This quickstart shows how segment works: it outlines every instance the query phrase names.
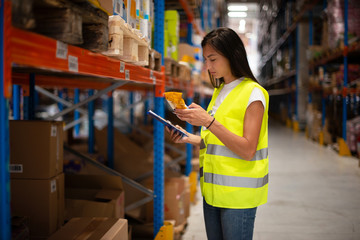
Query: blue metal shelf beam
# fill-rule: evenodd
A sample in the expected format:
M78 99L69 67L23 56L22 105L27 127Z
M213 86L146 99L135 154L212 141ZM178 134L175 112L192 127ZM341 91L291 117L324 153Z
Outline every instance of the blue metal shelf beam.
M149 93L147 93L146 99L144 103L144 114L143 118L144 122L143 123L145 126L148 125L148 115L147 113L149 109L150 102L149 97Z
M131 125L134 125L134 108L132 108L134 107L130 108L130 117L129 115L130 119L129 120ZM130 91L132 92L129 92L129 103L131 106L134 102L134 92Z
M9 110L8 101L4 95L4 84L5 80L4 78L5 74L4 69L4 6L4 0L1 0L0 5L0 47L1 51L0 52L0 230L0 239L8 240L11 239L10 198L10 187L9 164L9 118L8 120Z
M187 43L190 45L194 44L192 42L193 29L193 26L191 22L188 22L187 27Z
M108 118L108 126L107 131L108 129L107 135L108 139L107 140L107 155L108 167L112 169L114 169L114 123L113 104L113 92L110 92L108 98L107 104Z
M293 34L290 34L288 38L289 57L289 61L290 69L294 69L292 60L293 52ZM292 98L291 94L288 94L287 97L287 101L288 119L291 120L292 118ZM293 80L290 77L288 80L288 87L291 87L292 83ZM289 14L289 19L292 19L292 15L291 10ZM290 1L290 9L292 9L293 1Z
M58 97L62 99L63 99L63 91L64 90L60 89L58 91ZM64 108L63 104L59 102L58 104L58 108L60 112L64 110Z
M92 101L88 103L88 129L88 152L91 154L95 153L94 152L94 145L95 141L94 130L94 116L95 106L94 101ZM89 97L93 95L94 95L94 90L89 90L88 93Z
M300 58L299 53L300 44L299 41L299 25L297 25L296 30L296 66L296 83L295 100L295 110L294 108L295 119L296 121L300 120L298 118L298 99L299 91L298 92L299 83L298 85L299 81L300 72L299 65L300 63L299 56Z
M158 121L154 121L154 205L153 209L154 223L154 237L156 236L164 222L164 128L162 124ZM164 72L164 18L165 0L154 0L155 9L154 42L154 46L155 50L161 54L161 63L163 74ZM155 112L160 116L164 117L164 99L163 95L164 86L155 86L155 97L154 101L155 105Z
M154 237L163 225L164 219L164 158L163 160L164 152L164 126L158 121L154 121ZM160 97L155 97L155 110L158 115L164 116L164 99Z
M13 99L12 103L13 107L13 119L16 120L20 120L21 116L20 111L21 92L21 88L20 85L13 85L13 94L12 99Z
M192 148L193 148L192 144L188 144L187 142L186 147L186 162L185 173L186 177L187 175L188 177L191 172L192 168L191 162L192 158ZM191 124L187 123L186 124L186 131L190 133L191 135L193 132L193 126ZM193 101L193 99L192 97L188 97L187 99L187 103L188 107Z
M23 107L24 113L24 119L27 120L33 120L35 117L35 74L31 73L30 75L29 86L29 96L25 97L24 98L24 109Z
M80 91L79 89L75 89L74 92L74 104L78 104L80 99ZM80 132L80 124L76 124L74 128L74 132L76 137L79 136ZM80 112L77 110L75 110L74 115L74 121L77 121L80 117Z
M207 8L208 12L207 17L208 17L207 21L208 19L208 25L210 31L212 28L212 19L213 15L212 14L212 7L213 5L211 0L207 0L208 7Z
M343 85L344 89L343 100L343 107L342 126L342 136L345 142L347 138L346 133L347 110L347 99L346 92L347 94L348 76L348 59L347 55L348 43L348 0L344 0L344 81Z

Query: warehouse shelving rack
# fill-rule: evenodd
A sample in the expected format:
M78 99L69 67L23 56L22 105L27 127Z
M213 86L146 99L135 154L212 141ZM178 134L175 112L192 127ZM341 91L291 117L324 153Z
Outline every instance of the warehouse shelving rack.
M338 139L339 149L339 154L347 156L351 155L350 151L346 143L347 135L347 128L346 124L347 120L347 97L349 93L355 92L348 88L348 58L350 55L354 55L358 56L360 52L360 44L356 43L349 46L348 39L348 0L344 0L344 45L343 49L337 49L329 54L325 56L310 61L309 65L312 70L318 67L322 66L326 66L327 64L337 60L341 60L343 57L344 71L344 75L343 84L342 88L337 90L341 92L342 100L342 138ZM319 142L322 146L324 143L323 134L323 128L325 127L325 123L327 96L333 94L326 92L321 88L319 89L312 89L311 93L318 92L322 95L321 96L322 128L320 133ZM324 10L326 7L326 1L324 1Z
M288 95L287 103L288 113L287 126L293 127L294 131L299 131L299 118L298 114L299 94L299 81L298 77L300 72L299 65L299 27L298 25L305 15L309 13L310 17L314 7L318 4L319 0L316 0L305 3L304 5L297 15L295 15L291 24L276 42L272 45L267 53L261 57L260 64L260 69L264 69L270 61L281 48L282 48L286 42L289 49L289 52L291 52L294 46L293 47L292 40L294 34L296 38L295 45L295 63L292 69L285 73L280 77L270 78L266 77L263 81L264 86L268 89L270 97L271 96ZM276 84L283 83L281 82L287 83L287 87L278 89L269 89ZM291 94L295 94L294 101L294 120L291 116L292 106L292 99ZM293 83L295 85L295 89L290 88ZM295 3L294 1L290 1L291 5ZM276 23L273 21L269 25ZM292 17L290 15L290 20ZM311 25L311 21L309 24Z
M308 45L312 47L314 34L313 31L313 10L320 1L312 1L306 4L294 19L294 21L291 25L276 43L272 46L267 54L262 57L260 67L264 68L275 55L277 51L281 48L288 39L292 37L294 30L296 35L295 58L295 70L292 70L286 73L282 76L270 79L265 79L264 85L268 88L278 83L288 81L291 86L293 77L295 77L295 90L288 87L281 89L269 89L269 95L283 95L288 94L288 105L289 113L291 112L291 104L292 106L291 94L295 94L295 104L293 112L294 112L295 118L292 122L293 130L299 131L298 113L299 97L299 81L298 79L300 71L299 64L299 32L298 24L303 17L307 14L309 27L309 40ZM348 89L348 58L349 54L358 53L360 48L358 43L349 47L348 42L348 0L344 0L344 47L342 50L338 50L325 57L318 59L309 62L309 72L312 74L313 69L319 66L325 65L329 62L343 58L344 70L344 77L343 86L341 90L342 100L342 136L339 140L339 154L344 155L349 155L350 153L346 144L346 132L347 110L347 95L352 91ZM326 94L322 94L322 128L325 124L326 100ZM311 104L313 92L319 92L323 93L321 89L309 89L309 101ZM291 126L291 116L289 114L287 122L287 126ZM320 136L320 142L322 145L323 139L323 134L321 131ZM322 9L326 9L326 0L324 0ZM290 40L288 41L290 50L293 47Z
M161 72L155 71L124 62L74 46L68 45L41 35L11 27L11 0L0 0L0 32L1 56L0 63L1 67L0 74L1 78L0 87L0 222L1 233L0 239L11 239L10 206L9 154L9 99L13 96L14 112L13 110L14 119L20 119L19 100L19 85L28 86L30 93L28 115L24 119L31 119L33 95L34 91L39 91L68 107L48 119L55 119L75 109L77 113L87 114L91 129L94 111L92 101L103 94L108 94L108 108L112 109L113 104L112 97L112 90L119 89L154 91L155 99L155 110L159 115L164 116L164 99L163 94L166 87L183 89L188 93L187 102L191 102L194 90L192 84L180 82L179 79L166 77L163 65ZM154 200L154 237L164 222L164 130L163 126L155 120L154 125L154 193L139 186L143 191L148 193ZM155 1L155 48L163 57L164 13L164 0ZM74 105L61 98L52 95L41 87L49 87L74 88L76 97ZM108 114L108 140L109 148L108 157L112 158L113 150L113 114L111 110ZM89 98L79 103L79 89L89 89ZM94 133L89 131L89 152L93 151ZM191 172L191 157L187 156L186 174ZM203 34L201 28L192 20L192 25L198 33ZM118 174L110 168L102 167L111 174ZM88 102L88 111L79 108ZM71 126L75 125L82 119L78 116ZM191 156L191 148L187 147L187 153ZM191 132L192 128L189 124L186 129ZM185 9L186 13L191 15L190 9ZM64 55L61 54L64 49L68 53ZM98 92L94 93L95 88Z

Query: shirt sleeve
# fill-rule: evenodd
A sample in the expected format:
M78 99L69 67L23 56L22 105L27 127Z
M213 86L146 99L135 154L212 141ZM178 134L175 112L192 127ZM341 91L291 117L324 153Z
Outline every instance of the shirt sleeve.
M254 88L250 96L249 101L247 107L252 103L256 101L261 101L264 107L265 110L266 106L265 97L263 93L260 89L261 88L255 87Z

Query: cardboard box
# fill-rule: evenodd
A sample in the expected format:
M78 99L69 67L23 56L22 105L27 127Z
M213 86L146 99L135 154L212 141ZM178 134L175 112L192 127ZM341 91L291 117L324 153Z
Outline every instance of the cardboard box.
M74 217L107 217L124 218L124 192L121 177L106 175L69 175L71 174L65 176L65 184L66 188L65 195L65 219L68 220Z
M191 196L190 183L189 186L187 186L184 192L184 205L185 219L187 219L190 215L190 208Z
M89 0L101 9L105 11L109 16L114 15L119 15L124 18L125 16L126 18L126 12L125 5L123 0Z
M108 218L73 218L62 228L57 232L50 237L49 240L65 240L63 239L92 240L104 239L109 240L128 240L128 223L126 219Z
M175 226L182 224L186 221L187 215L189 211L185 208L191 206L186 202L190 202L185 199L190 196L186 194L187 185L187 181L188 181L186 177L182 176L183 177L179 177L171 178L167 179L165 185L165 213L166 219L174 219L176 222Z
M191 80L191 71L192 71L190 67L189 67L187 63L180 63L179 66L178 79L179 77L180 81L186 82L190 82Z
M42 179L49 179L63 172L63 122L55 121L10 121L9 125L10 133L10 173L11 178Z
M190 195L186 191L187 186L185 177L176 177L170 178L165 180L164 209L164 216L166 220L175 220L175 226L181 225L185 222L190 210L186 209L190 207L189 200L190 202ZM147 222L153 222L153 202L151 202L146 205L146 214L147 214L146 218Z
M109 15L113 15L113 14L115 3L117 1L113 0L97 0L98 3L100 7L101 8L106 11L107 14Z
M64 173L57 176L46 180L20 179L11 179L11 210L12 216L27 216L29 220L30 237L48 237L63 225L64 221Z
M195 57L196 52L195 51L196 48L195 47L190 45L186 43L179 43L178 45L179 51L178 60L181 61L186 61L186 59L194 59Z
M114 150L114 170L118 171L118 172L123 174L132 179L135 179L145 174L145 173L153 171L153 165L150 161L153 157L151 152L146 152L143 148L139 146L128 138L128 137L117 130L114 130L114 146L116 146ZM107 128L103 128L105 129L99 130L95 129L95 135L96 143L99 153L104 156L107 156ZM135 166L142 166L140 167L133 167Z

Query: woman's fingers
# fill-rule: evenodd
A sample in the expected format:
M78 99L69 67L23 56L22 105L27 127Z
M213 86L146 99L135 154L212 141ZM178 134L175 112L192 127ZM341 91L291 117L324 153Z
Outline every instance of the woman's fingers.
M183 139L183 135L180 132L175 130L176 129L172 129L170 130L169 128L170 133L170 137L173 142L177 143L181 143L183 142L182 137ZM178 125L174 126L178 129L185 131L185 130Z
M170 131L170 136L173 141L177 141L181 136L178 132L173 129Z
M171 133L170 129L166 126L165 127L166 131L169 133Z
M201 106L199 106L199 105L195 103L191 103L189 106L189 108L201 108Z
M178 125L175 125L176 128L181 130L185 130L183 128Z

